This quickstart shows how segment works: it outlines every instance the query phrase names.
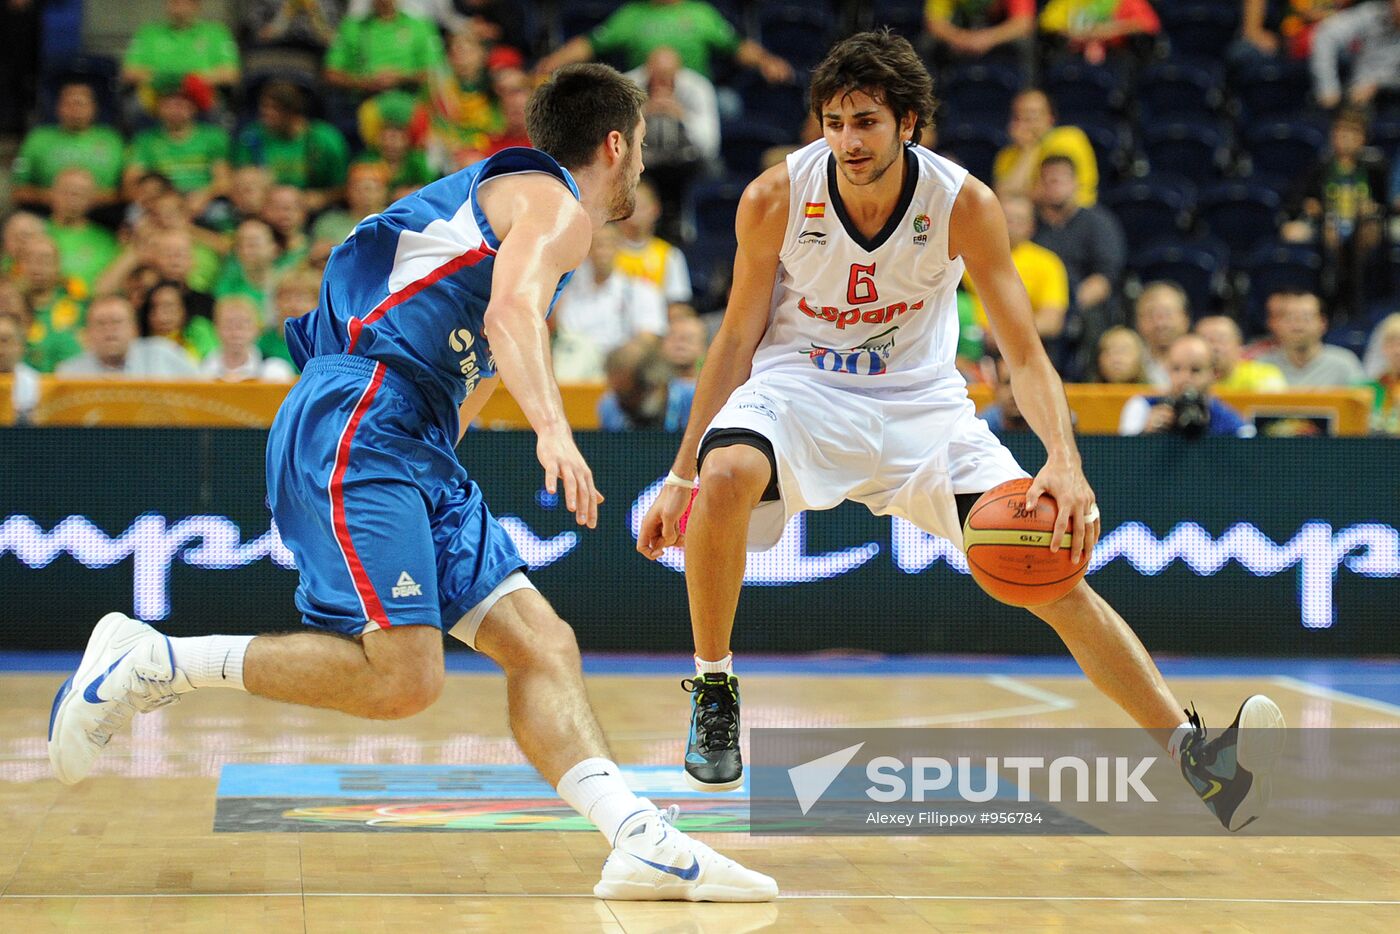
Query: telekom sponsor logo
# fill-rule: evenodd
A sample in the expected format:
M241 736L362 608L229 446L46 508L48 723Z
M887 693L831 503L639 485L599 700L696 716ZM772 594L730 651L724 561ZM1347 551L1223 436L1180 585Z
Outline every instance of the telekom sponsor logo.
M1195 522L1180 522L1160 539L1145 524L1129 521L1108 532L1095 548L1089 573L1122 558L1142 575L1156 575L1178 562L1199 576L1214 575L1232 561L1254 576L1271 577L1296 568L1302 624L1308 628L1329 628L1335 621L1334 585L1341 569L1372 579L1400 577L1400 530L1380 522L1364 522L1337 529L1324 521L1307 521L1286 541L1276 542L1250 523L1237 522L1216 538ZM296 563L274 527L246 541L238 524L223 515L195 515L172 521L157 513L139 515L122 533L109 535L82 515L69 516L47 530L26 515L9 515L0 526L0 558L9 553L28 568L39 569L66 555L88 569L104 569L131 558L134 614L146 620L162 620L170 614L170 571L176 562L206 570L230 570L266 560L281 568L294 569ZM749 554L744 583L752 585L785 586L842 576L861 567L880 555L882 544L871 541L827 552L808 552L805 515L793 517L779 543L769 552ZM951 542L926 533L902 519L891 520L890 559L903 573L918 574L940 561L958 573L968 573L964 554ZM533 571L554 564L578 548L582 540L574 531L542 538L519 516L502 516L499 520ZM630 508L629 523L633 535L662 485L659 481L643 491ZM671 549L660 562L675 572L684 570L683 554Z

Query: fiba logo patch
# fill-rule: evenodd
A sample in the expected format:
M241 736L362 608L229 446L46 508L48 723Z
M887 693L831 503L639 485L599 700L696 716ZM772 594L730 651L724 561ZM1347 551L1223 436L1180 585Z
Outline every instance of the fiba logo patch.
M931 224L930 219L927 214L919 214L914 217L912 224L914 232L913 241L914 245L925 245L927 242L927 232L930 228Z

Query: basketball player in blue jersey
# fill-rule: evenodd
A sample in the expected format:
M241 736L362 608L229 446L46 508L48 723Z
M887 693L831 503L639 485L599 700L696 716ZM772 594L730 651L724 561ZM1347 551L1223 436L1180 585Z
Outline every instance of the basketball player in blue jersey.
M637 548L650 559L682 541L680 521L694 499L684 537L687 583L696 651L689 740L684 765L691 787L721 792L740 784L739 696L729 645L748 549L762 551L777 543L790 516L852 500L960 544L963 520L982 492L1027 474L976 415L954 361L958 334L955 293L965 268L983 299L1021 410L1049 455L1027 493L1027 506L1049 493L1059 507L1052 549L1070 532L1073 561L1096 542L1101 527L1093 492L1083 473L1063 387L1039 340L1024 287L1013 265L1004 215L993 193L963 168L913 143L933 112L932 80L909 42L886 31L858 34L837 44L813 74L810 104L825 133L751 182L740 201L733 285L723 323L707 353L684 438L664 487L641 524ZM1239 829L1260 814L1270 797L1267 773L1278 756L1283 718L1274 702L1259 694L1245 700L1232 727L1210 742L1194 711L1186 719L1149 655L1124 620L1082 580L1070 594L1032 612L1054 628L1093 683L1142 726L1157 732L1192 786L1226 828Z
M600 226L631 215L642 162L644 93L606 65L561 68L528 102L528 132L538 149L510 149L428 186L362 222L330 256L317 309L287 324L288 343L303 373L276 416L267 447L268 493L274 519L301 572L295 601L309 630L285 635L170 638L117 612L99 621L78 669L56 695L48 735L55 775L68 785L84 779L100 751L134 714L162 706L193 690L218 686L374 719L406 718L432 705L444 686L443 629L498 662L506 674L511 727L526 757L570 805L597 827L613 847L593 892L604 899L763 901L776 897L776 885L674 829L674 808L664 813L628 790L586 698L575 636L523 574L526 565L454 455L456 442L498 382L504 382L537 433L537 454L549 493L560 492L578 524L593 528L602 498L572 437L551 368L545 317Z

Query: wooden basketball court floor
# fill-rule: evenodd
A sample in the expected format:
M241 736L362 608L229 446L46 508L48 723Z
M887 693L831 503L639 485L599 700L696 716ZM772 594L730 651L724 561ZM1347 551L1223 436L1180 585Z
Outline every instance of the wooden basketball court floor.
M217 787L222 766L242 763L481 764L522 762L507 732L503 680L492 674L452 674L438 704L408 721L381 723L276 705L233 692L205 691L136 721L134 733L117 738L91 778L71 789L49 777L45 738L51 695L64 674L0 672L0 931L181 931L354 932L435 930L669 932L828 931L1400 931L1400 846L1394 838L1011 836L761 838L742 833L700 834L708 843L779 880L783 897L770 906L606 903L590 896L606 849L592 832L214 832ZM1072 674L813 675L755 673L744 678L746 726L1126 726L1123 716ZM638 669L676 674L591 674L590 690L619 762L667 766L678 761L686 710L677 663L667 658ZM1230 677L1168 677L1218 727L1247 693L1262 690L1277 698L1291 725L1397 727L1400 707L1271 673L1267 663Z

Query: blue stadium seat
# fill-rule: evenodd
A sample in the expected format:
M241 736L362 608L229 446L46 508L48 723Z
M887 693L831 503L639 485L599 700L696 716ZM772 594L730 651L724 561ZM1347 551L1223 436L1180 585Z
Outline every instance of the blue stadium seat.
M695 225L697 242L716 244L728 243L731 253L735 239L734 225L738 206L746 181L735 179L724 179L716 181L705 181L697 183L692 189L690 195L690 206Z
M1067 61L1050 68L1042 86L1054 103L1059 123L1073 124L1083 117L1103 119L1122 109L1124 95L1121 79L1118 74L1109 68L1089 65L1079 62Z
M1400 157L1400 116L1395 117L1383 117L1376 120L1371 126L1368 133L1370 143L1381 150L1389 163L1393 165L1396 159Z
M1195 122L1169 122L1146 126L1143 131L1143 146L1153 172L1168 172L1194 180L1208 182L1220 179L1226 152L1226 140L1224 132L1216 126Z
M1233 264L1233 271L1238 274L1239 284L1237 291L1244 295L1243 309L1245 326L1260 331L1266 330L1264 308L1268 295L1282 289L1301 289L1319 293L1321 286L1322 259L1312 246L1271 241L1259 245L1242 259Z
M1298 120L1278 121L1249 127L1244 138L1244 145L1251 158L1254 178L1282 193L1289 191L1315 164L1327 140L1325 132L1314 124Z
M1163 29L1170 42L1171 53L1174 58L1191 58L1217 62L1223 60L1225 51L1239 31L1241 16L1241 5L1230 0L1221 0L1208 4L1183 3L1178 0L1154 5L1162 21Z
M1162 238L1180 238L1188 226L1190 212L1194 204L1194 193L1189 187L1149 177L1125 184L1100 194L1099 204L1113 212L1121 224L1130 248L1139 250Z
M571 2L558 4L558 26L559 42L565 42L576 36L590 31L623 5L623 0L571 0Z
M963 123L939 129L938 148L939 153L953 159L969 171L974 176L990 184L996 155L1009 141L1004 129L990 125L971 123Z
M1085 133L1094 151L1098 168L1101 187L1124 179L1129 173L1132 156L1130 137L1124 125L1115 120L1100 120L1082 119L1074 124Z
M1193 317L1199 317L1213 309L1215 296L1219 293L1223 267L1217 253L1208 246L1187 241L1157 244L1130 256L1128 266L1142 285L1159 279L1174 282L1186 292Z
M772 4L765 3L761 6L758 16L759 37L763 45L771 52L784 58L795 68L812 68L824 57L830 45L836 17L821 2L808 5Z
M772 126L783 128L796 140L808 113L808 97L807 92L810 82L808 73L798 70L795 75L793 82L788 84L770 84L754 71L744 71L735 83L744 104L745 119L755 119Z
M1262 242L1277 235L1280 217L1281 199L1278 193L1267 187L1249 181L1226 182L1203 191L1198 200L1197 215L1210 233L1225 243L1234 257L1243 256Z
M721 128L721 139L720 154L729 173L737 177L752 178L760 173L763 154L770 148L786 144L796 144L796 138L782 127L766 123L754 118L747 118L742 120L725 122Z
M1211 121L1223 104L1223 73L1220 67L1189 60L1170 60L1149 66L1141 75L1136 84L1134 96L1146 116L1155 121L1203 118Z
M865 14L862 26L877 28L881 26L888 26L898 34L914 42L924 33L925 0L873 0Z
M1293 117L1308 101L1311 90L1311 76L1305 63L1268 61L1252 66L1232 82L1242 108L1242 118L1249 123L1268 119Z
M955 113L962 115L977 114L975 120L1005 126L1008 120L1012 99L1021 88L1022 79L1018 69L1008 65L980 63L971 63L955 68L942 88L943 101Z

